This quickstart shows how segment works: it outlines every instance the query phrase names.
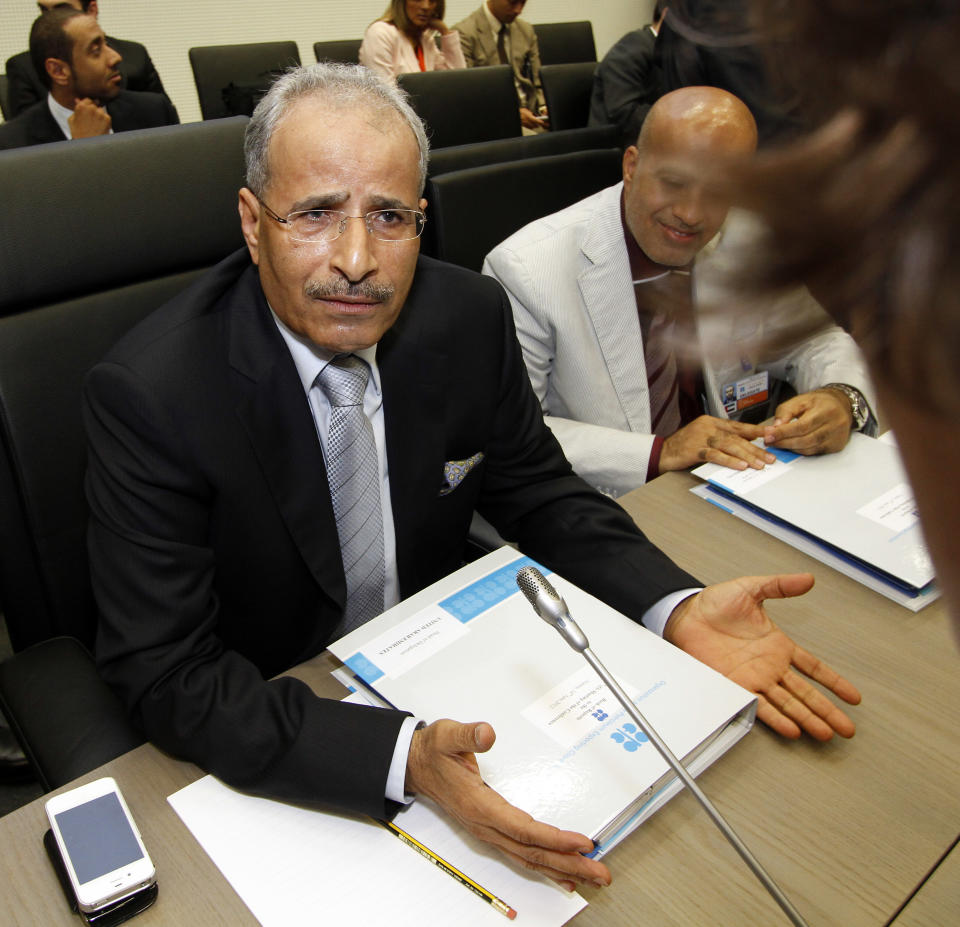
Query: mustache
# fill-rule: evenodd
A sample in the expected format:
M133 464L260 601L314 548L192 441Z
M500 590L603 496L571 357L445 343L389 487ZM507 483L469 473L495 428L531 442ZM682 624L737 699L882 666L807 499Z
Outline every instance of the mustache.
M320 281L309 281L304 288L305 295L311 299L326 298L347 298L383 302L389 300L395 294L393 285L362 281L352 284L342 279Z

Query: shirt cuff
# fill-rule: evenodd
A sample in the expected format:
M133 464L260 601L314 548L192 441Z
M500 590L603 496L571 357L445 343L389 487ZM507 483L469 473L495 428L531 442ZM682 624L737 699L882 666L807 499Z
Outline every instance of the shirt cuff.
M650 607L641 617L641 624L662 638L666 624L673 611L681 602L700 591L703 587L698 587L680 590L665 596Z
M661 454L665 439L661 436L655 436L649 457L646 478L646 483L660 475L659 463Z
M399 732L388 774L385 796L388 800L403 804L408 804L412 802L415 796L405 792L405 776L408 757L413 734L419 727L425 726L425 722L411 716L404 719Z

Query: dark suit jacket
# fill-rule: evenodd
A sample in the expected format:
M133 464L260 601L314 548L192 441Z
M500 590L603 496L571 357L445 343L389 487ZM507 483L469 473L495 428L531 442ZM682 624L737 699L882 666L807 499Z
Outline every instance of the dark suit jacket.
M387 773L403 713L320 700L295 679L264 680L323 650L342 615L345 583L320 442L296 368L272 319L247 252L237 252L138 326L89 374L83 407L89 442L90 564L101 619L96 650L101 674L119 693L151 740L241 788L298 802L321 802L382 817ZM407 596L457 568L475 507L526 552L636 617L668 591L697 584L642 537L619 505L595 493L573 473L544 422L525 371L506 295L494 280L421 256L411 292L398 320L378 345L401 595ZM453 491L442 495L444 462L468 458L480 450L486 457Z
M177 112L168 99L161 94L120 91L116 97L107 104L106 108L111 117L113 132L120 132L180 123ZM46 97L42 101L33 105L14 119L0 125L0 150L23 147L65 140L65 136L50 111Z
M683 87L703 85L719 87L739 97L750 109L757 123L760 146L787 141L806 129L801 108L801 94L791 89L790 75L781 69L791 56L780 54L776 48L764 48L751 42L750 5L744 0L686 0L681 18L688 28L677 28L677 12L669 8L660 29L656 46L656 58L662 74L664 93ZM700 43L688 38L691 31L704 37Z
M655 61L655 36L649 25L624 36L611 48L598 65L594 75L588 126L615 124L620 131L621 142L624 147L635 143L646 114L662 93L662 77Z
M121 74L121 89L164 94L163 85L147 50L142 44L107 36L106 43L123 57L118 67ZM47 90L33 66L29 51L24 51L8 59L5 66L9 82L9 92L12 118L36 103L46 98Z
M518 87L524 98L524 106L536 114L545 101L540 83L540 66L539 48L533 25L521 19L516 19L509 27L511 54L511 64ZM497 47L497 34L493 33L484 12L481 7L453 27L460 33L461 47L468 67L493 66L500 64Z

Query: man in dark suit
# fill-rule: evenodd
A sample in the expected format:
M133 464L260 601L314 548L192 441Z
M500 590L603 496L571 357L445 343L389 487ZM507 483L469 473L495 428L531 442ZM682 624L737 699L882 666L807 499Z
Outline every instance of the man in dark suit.
M119 57L109 45L95 18L70 8L59 8L43 14L34 22L30 36L31 55L37 70L41 72L48 90L46 98L30 107L13 120L0 126L0 150L179 123L176 111L167 98L160 94L120 90Z
M621 144L624 149L635 142L647 113L662 93L662 78L655 57L655 44L666 10L666 3L657 1L652 14L652 22L639 29L624 35L605 55L594 73L588 126L614 124L619 128Z
M145 46L136 42L107 36L106 43L122 57L119 66L121 78L120 89L141 92L164 93L162 82ZM24 51L13 56L6 61L5 70L9 81L10 119L46 97L47 89L38 70L34 65L29 51ZM71 8L98 17L98 0L37 0L41 12L59 8Z
M96 654L100 670L153 741L247 791L383 817L415 793L427 794L477 835L561 882L608 883L607 867L580 855L592 845L586 837L535 822L482 783L474 755L493 746L489 724L442 721L421 727L404 713L321 700L295 678L269 678L321 651L331 639L457 568L475 508L522 549L645 624L667 624L666 636L762 695L761 716L789 736L853 734L853 722L795 672L792 663L852 702L857 690L792 643L766 616L762 599L805 592L810 576L740 580L703 589L646 540L619 506L592 491L571 469L545 424L525 372L506 295L493 280L418 255L427 154L424 128L397 88L360 68L320 64L285 74L257 106L246 136L247 183L238 200L247 250L234 254L129 333L89 375L83 402L89 444L90 564L100 615Z

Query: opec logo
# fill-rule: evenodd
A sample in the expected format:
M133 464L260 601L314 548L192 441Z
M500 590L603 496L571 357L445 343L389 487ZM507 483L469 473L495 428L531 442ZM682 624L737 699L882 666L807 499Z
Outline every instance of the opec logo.
M648 742L649 738L632 723L625 723L621 728L610 734L610 738L628 752L634 752L640 749L642 745Z

